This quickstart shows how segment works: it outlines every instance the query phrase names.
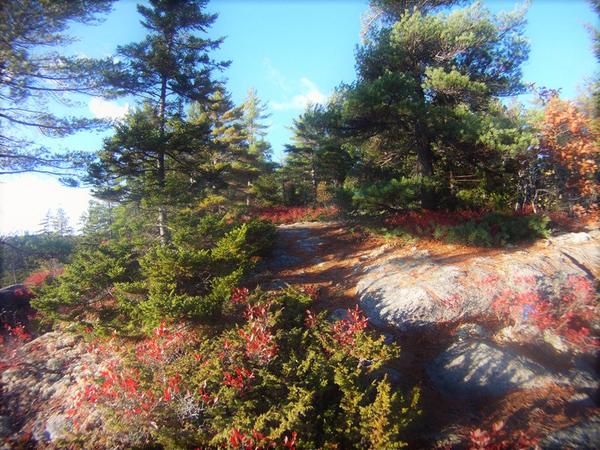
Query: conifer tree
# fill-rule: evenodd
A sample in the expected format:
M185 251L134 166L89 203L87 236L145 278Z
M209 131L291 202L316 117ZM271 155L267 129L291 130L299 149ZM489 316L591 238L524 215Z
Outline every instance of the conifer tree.
M52 220L53 222L52 210L49 209L46 213L39 225L38 235L39 234L43 234L47 235L51 233L52 231Z
M432 0L397 1L377 0L372 3L381 9L385 17L382 26L374 28L357 54L357 82L343 90L345 99L342 108L345 119L345 131L355 142L359 142L379 166L395 167L402 172L412 165L412 171L401 175L418 175L424 178L432 177L440 160L469 161L481 149L480 137L488 131L487 113L496 108L495 98L521 94L526 89L521 80L521 65L528 55L528 44L523 35L524 10L494 16L477 3L464 9L438 12L440 8L462 3L460 1ZM433 206L435 199L423 197L424 206Z
M63 137L82 130L93 129L102 126L102 121L54 114L49 107L57 101L64 103L69 100L69 94L101 94L105 91L101 74L112 65L111 60L97 60L76 56L70 56L56 50L74 41L66 32L69 25L76 23L92 24L97 23L99 15L109 11L114 0L55 0L51 1L29 0L2 0L0 7L0 174L30 172L40 172L63 176L73 175L87 159L83 152L57 153L27 137L33 129L48 137Z
M286 146L286 152L288 156L286 162L286 174L298 185L307 185L308 180L311 203L315 203L317 199L317 190L319 182L323 182L332 187L338 188L343 182L350 168L352 161L347 151L343 148L343 144L338 133L339 123L339 113L335 104L331 104L326 107L319 105L310 106L298 119L294 120L293 131L293 144Z
M67 215L65 210L61 207L59 207L56 212L52 220L52 226L53 232L61 236L65 236L73 233L73 230L69 223L69 219Z
M264 123L271 115L266 112L267 107L259 98L254 88L249 88L246 99L243 104L243 122L246 130L249 148L249 151L258 155L262 161L266 161L270 159L271 153L271 145L265 140L266 132L268 125Z
M271 157L272 149L270 143L265 139L266 131L269 127L264 121L270 117L270 114L266 112L267 106L259 98L254 88L249 88L246 99L243 104L243 121L247 135L248 145L248 151L253 160L256 170L248 175L251 175L247 181L246 204L248 207L251 202L251 197L261 196L265 192L264 188L272 183L274 165L271 161ZM263 177L260 181L259 177Z
M132 95L145 101L144 118L136 112L131 119L130 130L137 132L127 136L121 133L120 142L128 145L109 145L104 149L105 157L92 168L92 177L99 181L108 181L112 178L126 178L131 185L150 185L152 189L140 189L147 194L152 193L157 210L157 229L162 242L168 241L166 205L167 175L172 168L167 165L177 159L178 150L169 152L169 120L183 117L183 106L193 101L205 104L220 84L212 79L213 71L225 68L229 63L212 61L208 53L218 47L222 41L199 37L198 33L205 33L216 19L217 15L204 12L207 0L150 0L149 6L138 5L138 11L142 17L142 24L149 32L143 41L119 47L116 54L120 61L117 68L109 73L106 80L112 87L114 94ZM144 162L143 168L136 162L141 156ZM111 152L119 153L114 157L109 157ZM147 125L152 129L143 129ZM129 143L133 149L129 152ZM154 167L149 166L150 161Z

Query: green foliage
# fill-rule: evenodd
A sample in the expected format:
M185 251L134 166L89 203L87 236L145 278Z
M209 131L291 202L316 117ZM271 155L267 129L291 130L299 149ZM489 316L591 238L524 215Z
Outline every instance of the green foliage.
M377 389L375 399L371 404L364 406L360 406L361 426L361 433L364 438L370 441L370 447L374 449L391 449L403 447L405 445L401 440L401 432L410 422L411 415L416 410L419 398L419 391L415 390L409 404L405 404L400 400L400 396L398 392L392 392L392 388L386 376L377 384Z
M357 82L340 86L332 96L328 105L309 108L294 124L294 145L288 146L289 157L283 169L293 181L294 201L314 201L317 183L324 182L338 191L348 177L357 177L362 188L353 194L359 208L372 211L421 207L428 209L452 209L469 202L455 199L456 189L452 182L453 176L464 177L476 175L482 179L481 187L486 194L499 193L490 203L516 203L519 178L519 158L533 143L533 133L522 117L500 103L498 98L523 93L526 87L521 80L521 67L528 55L528 45L524 35L524 9L493 15L478 2L464 9L443 7L465 3L461 1L377 1L371 2L373 16L361 47L356 54ZM417 176L436 179L436 191L424 188L415 189L404 181ZM325 161L333 162L332 166L324 166ZM458 186L467 189L474 186Z
M284 202L290 205L324 203L319 201L324 199L319 194L319 184L323 184L321 194L341 186L352 164L351 157L340 138L333 130L339 126L340 111L331 104L326 107L315 105L308 108L298 119L294 120L293 131L293 144L285 146L287 155L285 164L281 170L284 184Z
M470 189L460 189L455 193L458 205L461 208L471 210L505 210L510 207L512 198L509 194L486 189L483 186Z
M73 236L62 236L58 234L38 234L36 235L12 236L0 237L0 282L2 286L20 283L33 271L48 269L55 269L67 262L77 243L78 239Z
M215 171L205 172L209 155L204 148L211 133L210 124L193 124L183 120L182 107L196 101L208 106L212 104L210 96L218 94L220 84L212 79L213 72L228 67L228 62L216 62L208 55L211 50L218 48L223 39L214 40L199 36L213 24L217 16L205 13L206 1L181 0L176 2L165 0L150 0L149 5L139 5L138 10L147 33L142 41L118 47L115 67L105 73L105 81L115 95L132 95L144 101L143 107L136 110L117 126L115 136L106 140L98 159L89 169L89 179L96 185L96 195L120 201L139 201L143 199L157 211L156 228L163 244L168 242L167 205L175 205L189 199L189 191L196 195L215 182L211 178ZM185 183L189 184L182 195L179 187Z
M282 204L283 200L281 181L276 173L270 173L268 174L263 174L253 181L252 186L252 192L254 196L256 206L261 207L267 207Z
M0 94L2 101L0 108L0 174L30 172L41 172L61 176L67 184L77 184L73 177L85 162L89 159L85 152L55 152L41 143L31 132L36 130L45 136L62 137L84 130L97 129L104 124L99 120L56 114L54 104L64 104L70 102L69 94L83 93L98 95L103 93L103 84L99 77L105 68L113 64L108 60L95 60L83 57L68 56L55 50L64 48L74 40L67 33L69 26L76 23L93 24L98 22L98 16L109 11L114 0L83 0L74 2L66 0L47 1L31 0L5 0L0 7L0 57L1 61ZM26 133L19 133L18 129L25 127Z
M64 273L42 288L38 295L32 302L33 307L44 313L47 319L80 320L95 311L101 314L106 306L105 302L112 297L115 283L131 281L138 274L136 263L131 245L108 242L103 244L90 246L84 244L80 245L74 253L70 263L65 266Z
M170 448L217 447L238 448L237 439L281 443L296 434L296 448L365 448L382 449L403 447L403 430L417 416L418 389L404 395L391 387L384 368L399 355L399 349L360 326L351 328L363 320L357 310L353 310L354 318L331 322L307 311L313 300L304 293L289 289L276 295L257 292L233 306L230 323L199 332L171 330L163 324L152 333L152 337L138 344L135 351L121 350L123 364L114 368L116 383L106 384L99 378L93 401L111 416L103 434L108 441L113 438L124 439L131 445L147 444L162 445ZM129 380L126 389L117 388L118 380ZM140 395L142 404L150 402L150 406L141 406L134 401ZM256 353L256 342L263 342L257 346L266 353ZM341 329L349 330L342 340Z
M245 247L245 252L251 255L266 256L271 250L275 241L276 233L276 229L274 225L266 221L258 220L252 220L246 224L247 228Z
M489 213L479 219L472 219L463 224L454 226L436 226L435 237L450 242L485 247L500 246L525 241L530 241L548 236L550 219L544 215L532 215L512 216L499 213Z
M397 179L391 179L361 186L352 192L352 201L355 207L361 210L373 213L384 211L391 211L415 209L419 207L421 198L425 195L432 196L439 187L438 183L431 178L413 177L402 177Z
M253 258L268 253L275 233L273 225L256 220L243 224L229 223L222 217L209 214L198 218L188 211L180 214L174 221L173 240L169 246L156 243L139 247L128 238L108 240L98 245L85 240L75 253L71 264L67 265L63 274L42 291L33 305L52 319L83 321L100 321L99 325L110 328L135 330L136 323L149 330L165 318L207 321L219 316L233 288L253 265Z

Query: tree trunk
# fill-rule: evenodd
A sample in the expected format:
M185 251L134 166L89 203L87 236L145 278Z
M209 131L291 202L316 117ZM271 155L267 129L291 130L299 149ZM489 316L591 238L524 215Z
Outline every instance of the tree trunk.
M316 162L315 153L314 149L312 149L311 154L311 182L313 193L313 206L316 206L317 202L317 190L316 169Z
M418 172L420 176L425 177L429 177L433 175L433 153L431 149L430 143L425 139L417 138L417 143Z
M165 167L165 153L164 142L166 121L165 117L166 111L166 96L167 80L165 75L162 78L160 99L159 106L160 146L157 157L157 178L159 190L159 201L157 221L157 225L161 243L165 245L168 241L167 218L166 209L162 202L165 184L165 176L166 172Z
M252 186L251 180L250 182L248 179L247 184L248 191L246 194L246 206L250 207L250 193L249 191Z
M416 139L417 143L417 154L418 168L417 166L418 173L423 179L431 177L433 174L433 164L434 156L431 148L431 144L427 138L423 128L419 127L416 127L417 133ZM423 208L430 209L435 208L435 200L430 192L424 187L422 182L420 189L421 204Z
M433 167L434 157L426 123L424 119L425 114L426 102L425 94L422 88L423 75L419 67L415 67L414 72L415 79L418 80L417 88L417 92L420 102L423 106L423 111L416 117L414 129L415 133L416 149L418 164L418 173L422 178L427 178L433 176ZM432 209L435 205L435 201L427 190L421 185L420 191L421 203L423 208Z

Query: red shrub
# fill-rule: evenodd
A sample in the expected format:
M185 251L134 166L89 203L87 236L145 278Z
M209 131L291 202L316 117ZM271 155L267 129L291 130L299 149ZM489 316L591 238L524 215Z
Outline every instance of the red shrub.
M516 438L509 436L504 429L504 422L497 422L492 425L491 431L482 430L478 428L469 433L469 438L470 444L468 450L506 450L510 449L518 450L539 449L538 443L538 439L531 438L521 431Z
M234 388L240 392L243 392L249 389L249 381L254 378L254 374L250 370L243 367L233 367L233 373L229 372L224 372L223 377L223 384Z
M248 358L256 360L262 363L267 363L277 355L277 346L274 341L274 336L266 326L258 323L254 323L249 333L247 333L243 330L239 330L239 334L245 340L245 353Z
M63 268L57 268L59 269L43 270L31 273L23 282L24 285L28 287L38 287L48 280L58 276L62 274L64 270Z
M528 323L535 326L539 331L549 330L561 336L567 341L583 349L591 349L598 346L598 339L593 336L588 324L597 316L597 308L595 304L595 294L592 282L583 276L570 275L556 298L543 293L538 287L535 277L521 277L515 281L516 286L512 289L506 289L493 299L492 308L499 317L508 321L513 324Z
M428 210L422 211L410 211L406 213L393 214L385 218L384 222L387 226L400 227L405 229L412 234L428 237L433 237L436 226L454 226L465 222L472 219L479 219L487 213L483 211L471 211L443 212Z
M22 350L23 345L31 340L32 336L28 332L24 325L18 323L13 326L9 324L4 324L5 333L0 335L0 374L4 371L10 368L16 367L20 365L25 364L26 356Z
M368 320L358 306L357 304L354 309L348 309L347 311L349 318L336 321L332 326L332 334L334 339L342 345L354 345L356 334L362 331L366 328Z
M305 324L307 328L313 328L315 327L317 323L317 319L314 315L311 310L306 310L306 315Z
M236 449L251 450L263 450L269 448L275 448L278 446L278 442L267 437L255 430L252 431L250 436L236 428L233 428L230 433L229 442L232 448ZM297 433L292 431L291 437L285 436L282 443L283 447L287 448L291 450L295 450L295 446Z
M280 206L276 207L266 208L255 210L252 214L252 216L261 218L261 219L269 221L275 224L287 224L305 221L314 221L331 218L338 214L338 210L335 206L325 207L291 207Z
M249 294L249 290L246 288L234 288L231 295L230 300L232 303L237 304L246 304L248 301Z

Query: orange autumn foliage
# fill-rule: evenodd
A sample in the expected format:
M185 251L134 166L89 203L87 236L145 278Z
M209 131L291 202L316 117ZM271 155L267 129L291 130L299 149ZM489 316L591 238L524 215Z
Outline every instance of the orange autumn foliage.
M565 169L568 173L565 186L569 191L583 197L588 197L598 192L598 185L595 176L599 169L598 162L598 135L593 129L590 119L580 112L573 103L554 97L546 105L542 127L542 146L554 163Z

